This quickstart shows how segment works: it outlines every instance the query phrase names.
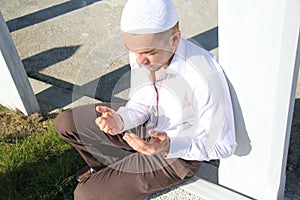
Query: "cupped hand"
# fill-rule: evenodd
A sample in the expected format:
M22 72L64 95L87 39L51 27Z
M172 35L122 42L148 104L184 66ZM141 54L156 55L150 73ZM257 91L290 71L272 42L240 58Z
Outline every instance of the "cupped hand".
M151 137L150 141L146 141L139 137L135 134L131 133L126 133L123 137L124 140L135 150L146 155L161 154L165 156L169 151L170 146L170 142L169 137L168 137L166 132L160 131L150 130L149 133Z
M102 114L102 116L98 117L95 121L96 125L100 128L100 130L111 135L115 135L119 134L123 127L124 126L122 118L119 115L119 114L112 109L105 106L97 106L96 109L97 112L101 112Z

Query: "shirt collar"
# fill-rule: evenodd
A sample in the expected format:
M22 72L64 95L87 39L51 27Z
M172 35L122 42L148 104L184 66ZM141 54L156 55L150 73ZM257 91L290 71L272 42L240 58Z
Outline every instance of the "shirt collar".
M186 50L185 43L184 39L181 38L174 55L172 60L171 61L170 65L167 67L166 72L166 73L177 74L175 73L182 74L186 71L185 70L186 65L185 67L186 61L185 63L186 57Z

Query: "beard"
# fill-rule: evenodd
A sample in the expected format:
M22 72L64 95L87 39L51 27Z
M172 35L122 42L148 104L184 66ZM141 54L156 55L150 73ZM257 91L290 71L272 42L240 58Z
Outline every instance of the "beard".
M145 64L142 64L141 66L151 71L157 71L163 67L165 65L161 64L147 64L149 65Z

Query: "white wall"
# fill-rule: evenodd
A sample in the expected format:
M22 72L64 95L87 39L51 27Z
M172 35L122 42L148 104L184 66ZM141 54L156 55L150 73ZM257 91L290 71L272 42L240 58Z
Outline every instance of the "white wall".
M11 37L6 24L0 12L0 75L0 104L12 109L18 109L25 114L28 115L32 113L40 111L38 103L30 85L24 68Z
M300 22L300 0L231 0L225 1L219 0L219 53L220 61L232 85L232 93L236 98L234 108L243 113L238 116L238 136L240 145L235 156L221 161L219 172L219 183L256 199L283 199L285 179L285 171L294 100L300 60L299 34Z

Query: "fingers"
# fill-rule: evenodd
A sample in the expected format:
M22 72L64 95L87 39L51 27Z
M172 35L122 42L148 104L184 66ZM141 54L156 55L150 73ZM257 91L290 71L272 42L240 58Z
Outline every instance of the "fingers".
M166 132L160 131L151 130L150 129L149 134L151 137L150 143L152 143L159 146L159 148L157 148L157 153L161 152L164 155L168 153L169 152L170 144L170 139L167 134Z
M115 134L115 131L113 131L113 128L109 126L110 122L109 118L102 117L98 117L98 119L97 117L95 121L96 125L100 128L100 130L106 133L113 134Z
M123 137L124 140L135 150L139 152L147 155L151 155L151 154L155 153L155 150L152 145L151 145L142 139L140 138L136 135L132 133L126 133Z
M104 118L100 117L98 117L95 121L96 125L100 128L100 130L105 132L106 133L110 130L108 126L108 120Z
M168 137L166 132L159 131L153 130L149 130L148 132L150 136L154 138L158 138L160 140L164 140Z
M102 115L101 116L96 118L95 122L98 127L99 125L100 130L111 135L115 135L119 134L122 129L124 125L122 120L120 116L113 110L108 107L104 106L96 106L96 111L102 113Z
M112 122L111 123L110 118L101 117L97 117L99 118L96 118L95 122L97 126L98 126L100 130L111 135L116 135L120 133L120 130L117 128L113 126L111 126Z
M96 109L97 112L101 112L103 116L96 118L95 123L99 126L100 130L105 131L103 132L109 133L107 132L111 129L108 128L108 124L110 123L109 118L111 111L111 109L105 106L97 106Z
M96 111L99 112L103 113L106 112L111 112L111 109L105 106L96 106Z
M148 142L147 142L140 138L136 135L132 133L126 133L123 137L124 140L135 150L139 152L147 155L151 155L163 152L167 153L168 151L169 153L169 139L166 133L165 132L151 131L148 133L153 135L151 140Z

